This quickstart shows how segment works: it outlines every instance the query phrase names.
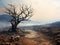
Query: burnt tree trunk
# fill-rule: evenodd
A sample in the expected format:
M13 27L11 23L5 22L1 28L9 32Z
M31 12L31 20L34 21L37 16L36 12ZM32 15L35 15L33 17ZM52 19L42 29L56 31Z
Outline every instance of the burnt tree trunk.
M12 25L12 32L17 32L17 31L16 28L17 30L17 25Z
M11 31L13 32L17 32L17 26L19 23L15 21L15 22L10 24L12 25Z

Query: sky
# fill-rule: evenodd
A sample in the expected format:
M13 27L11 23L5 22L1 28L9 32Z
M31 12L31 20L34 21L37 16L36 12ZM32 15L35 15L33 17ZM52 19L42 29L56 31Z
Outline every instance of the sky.
M45 22L49 22L60 21L60 0L0 0L0 14L1 14L5 13L3 12L4 8L4 6L8 4L8 3L17 4L24 4L31 5L31 6L33 9L33 15L31 19L32 20Z

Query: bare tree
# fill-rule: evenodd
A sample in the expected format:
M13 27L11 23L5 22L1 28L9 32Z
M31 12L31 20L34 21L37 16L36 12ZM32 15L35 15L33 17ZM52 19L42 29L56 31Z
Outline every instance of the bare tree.
M23 5L21 6L19 10L16 10L17 7L15 5L9 4L10 7L8 8L7 6L6 9L5 13L9 14L9 16L10 14L12 18L9 22L11 23L12 27L12 31L16 31L17 27L17 26L21 21L28 20L31 16L32 18L32 11L33 13L31 6L27 7L29 6Z

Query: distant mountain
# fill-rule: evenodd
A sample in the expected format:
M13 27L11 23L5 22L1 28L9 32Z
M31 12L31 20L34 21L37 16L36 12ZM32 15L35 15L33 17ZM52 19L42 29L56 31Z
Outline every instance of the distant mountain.
M50 24L52 28L53 27L60 27L60 21L58 21Z
M56 21L58 22L55 22L47 24L42 25L41 27L60 27L60 21Z
M2 14L1 16L0 14L0 21L9 21L12 17L11 16L6 14Z

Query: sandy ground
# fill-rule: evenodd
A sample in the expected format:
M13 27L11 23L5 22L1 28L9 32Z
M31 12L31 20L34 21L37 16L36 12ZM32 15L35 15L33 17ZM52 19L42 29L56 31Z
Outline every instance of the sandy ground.
M25 35L27 36L24 37L33 38L38 37L39 36L37 32L32 30L26 30L25 31L30 33Z
M48 37L41 33L40 34L36 31L32 30L25 30L25 31L30 33L28 35L27 33L25 37L32 39L32 37L34 41L35 40L38 44L43 45L55 45L52 41L48 39Z

